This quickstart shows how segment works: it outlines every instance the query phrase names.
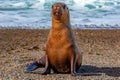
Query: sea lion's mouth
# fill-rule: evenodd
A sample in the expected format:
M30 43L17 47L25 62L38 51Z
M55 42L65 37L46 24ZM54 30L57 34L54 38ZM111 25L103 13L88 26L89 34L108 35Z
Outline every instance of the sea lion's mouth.
M62 10L61 9L59 10L54 10L53 8L53 15L55 19L60 20L62 15Z
M61 16L63 14L60 12L54 12L53 14L56 16Z

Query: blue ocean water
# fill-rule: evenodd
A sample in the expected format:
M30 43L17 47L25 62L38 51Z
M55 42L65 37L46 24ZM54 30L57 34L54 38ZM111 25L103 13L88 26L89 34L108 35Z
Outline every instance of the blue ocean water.
M120 29L120 0L0 0L0 27L16 27L39 28L50 28L51 26L51 5L55 2L63 2L67 4L70 10L71 23L72 27L81 28L85 29L86 28L94 28L92 29L99 28L107 28L107 29L111 28L115 28Z

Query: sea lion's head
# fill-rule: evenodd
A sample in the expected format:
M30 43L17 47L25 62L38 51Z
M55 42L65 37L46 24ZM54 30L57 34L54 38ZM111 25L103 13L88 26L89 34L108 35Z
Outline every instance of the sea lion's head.
M60 21L62 21L68 24L69 24L69 20L70 22L69 17L70 17L69 14L69 10L66 4L65 4L61 2L56 2L58 3L54 3L52 6L52 16L53 20L58 21L62 22Z

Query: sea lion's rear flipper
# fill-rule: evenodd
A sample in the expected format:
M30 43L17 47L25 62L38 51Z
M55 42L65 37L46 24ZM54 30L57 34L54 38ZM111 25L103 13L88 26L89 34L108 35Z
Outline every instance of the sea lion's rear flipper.
M40 74L45 75L50 73L50 67L47 55L45 55L46 61L45 67L44 71L33 71L38 68L37 63L35 62L29 65L26 70L25 73L27 73Z
M37 62L35 60L34 62L28 65L26 69L26 72L30 72L35 70L39 67Z
M42 67L45 67L46 61L46 56L44 54L40 59L29 64L26 69L26 72L30 72Z

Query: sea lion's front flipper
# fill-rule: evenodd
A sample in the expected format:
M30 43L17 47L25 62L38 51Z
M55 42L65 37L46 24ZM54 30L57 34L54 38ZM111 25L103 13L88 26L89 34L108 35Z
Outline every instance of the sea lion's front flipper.
M48 60L47 54L46 56L45 54L46 58L45 56L46 60L45 68L44 71L40 74L47 75L45 74L50 74L50 70L51 70L49 61Z
M99 76L103 74L100 73L78 73L76 67L76 54L73 54L71 58L71 75L74 76Z
M77 75L76 68L76 54L73 54L71 58L71 75L76 76Z

